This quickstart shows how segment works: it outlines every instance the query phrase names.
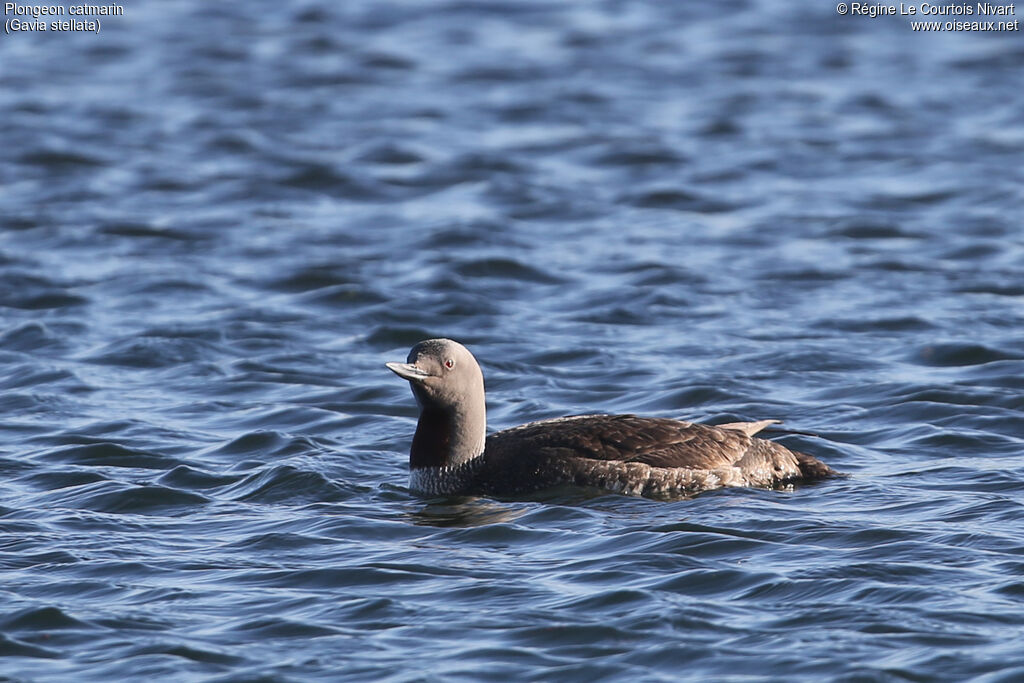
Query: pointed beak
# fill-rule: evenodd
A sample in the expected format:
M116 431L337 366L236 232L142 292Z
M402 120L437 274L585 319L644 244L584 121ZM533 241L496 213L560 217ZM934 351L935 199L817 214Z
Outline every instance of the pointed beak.
M396 374L404 379L414 382L421 382L431 376L415 365L407 363L393 362L389 362L385 365Z

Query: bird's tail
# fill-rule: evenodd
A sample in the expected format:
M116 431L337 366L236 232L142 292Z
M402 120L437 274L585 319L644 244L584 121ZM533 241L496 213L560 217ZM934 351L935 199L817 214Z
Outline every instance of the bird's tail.
M739 431L749 436L753 436L767 427L771 425L781 423L781 420L771 419L752 422L738 422L715 425L719 428Z

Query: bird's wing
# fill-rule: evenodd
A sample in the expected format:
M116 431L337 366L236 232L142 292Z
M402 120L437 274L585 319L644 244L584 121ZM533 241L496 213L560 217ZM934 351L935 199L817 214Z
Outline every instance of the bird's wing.
M681 467L697 469L713 469L733 466L747 453L753 441L742 429L724 428L663 418L645 418L632 415L590 415L535 422L493 434L488 438L485 451L489 456L498 458L569 457L640 463L656 467Z

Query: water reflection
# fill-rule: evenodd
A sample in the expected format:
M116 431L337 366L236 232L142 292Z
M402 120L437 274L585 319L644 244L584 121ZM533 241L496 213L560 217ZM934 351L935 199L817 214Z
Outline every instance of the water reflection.
M525 505L472 497L443 498L429 503L408 515L413 524L446 528L470 528L515 521L526 513L529 508Z

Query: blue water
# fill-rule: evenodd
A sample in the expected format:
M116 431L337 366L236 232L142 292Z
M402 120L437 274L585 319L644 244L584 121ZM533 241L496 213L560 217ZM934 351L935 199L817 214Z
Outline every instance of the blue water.
M901 17L838 17L833 5L762 0L703 3L524 0L425 2L175 2L130 3L97 34L24 33L0 38L0 680L334 681L339 680L1019 680L1024 677L1024 49L1019 32L915 34ZM784 491L728 489L671 502L566 492L520 500L424 500L407 491L407 455L417 412L407 385L384 368L420 338L456 337L478 356L487 378L490 429L578 412L626 412L714 421L778 418L801 433L780 438L851 476Z

